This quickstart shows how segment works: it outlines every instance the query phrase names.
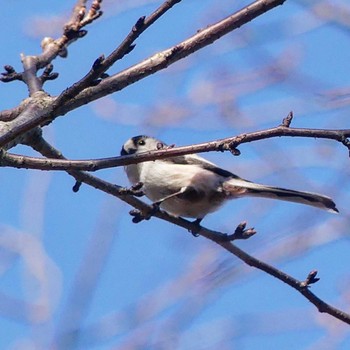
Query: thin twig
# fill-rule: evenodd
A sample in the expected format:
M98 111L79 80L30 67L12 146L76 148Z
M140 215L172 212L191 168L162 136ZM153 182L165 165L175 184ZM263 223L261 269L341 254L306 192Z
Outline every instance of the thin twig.
M41 55L35 56L37 60L36 65L38 69L43 68L53 61L57 56L62 55L62 50L64 50L73 42L78 39L83 37L87 34L87 30L82 30L85 26L91 23L101 16L100 6L101 0L94 0L91 5L90 10L86 13L86 6L87 0L77 0L76 4L73 9L71 17L68 22L64 26L62 36L55 40L50 40L43 48L43 52Z
M212 151L230 151L237 148L237 146L242 144L275 137L293 137L318 138L334 140L346 145L348 147L344 140L350 137L350 129L327 130L323 129L314 129L294 128L282 126L277 127L254 132L241 134L233 137L188 146L169 148L132 155L99 159L83 160L47 159L17 155L8 153L3 153L0 161L0 165L21 168L44 170L52 170L71 171L75 170L94 171L102 169L122 166L154 160L173 157L188 154L209 152Z
M64 27L63 33L61 37L55 40L51 38L43 38L42 45L43 52L39 55L21 55L21 59L23 67L23 72L21 73L12 72L12 74L3 74L2 81L22 80L27 85L30 97L37 92L42 90L44 82L49 79L43 79L37 76L37 72L48 65L58 56L64 57L67 55L63 53L69 44L82 37L87 33L83 28L101 16L100 6L101 0L95 0L92 2L90 10L86 14L86 0L78 0L74 8L71 18ZM5 68L11 66L5 66Z
M328 314L350 325L350 315L346 313L341 310L336 308L325 302L310 291L310 289L305 286L305 281L300 281L278 269L246 253L230 242L215 242L236 256L247 264L265 272L274 277L294 288L314 305L315 305L319 312Z
M8 143L14 140L24 132L36 127L46 125L59 116L63 115L81 106L99 98L120 90L158 71L167 67L171 64L212 43L231 31L238 28L271 9L282 4L287 0L258 0L253 3L223 20L206 28L190 38L171 48L161 52L142 62L117 74L112 77L103 79L97 86L87 88L73 99L62 105L57 104L57 100L46 104L46 109L27 119L23 118L19 121L15 120L8 123L0 132L0 149ZM43 54L38 58L40 62L39 66L43 68L54 59L67 42L62 39L63 41L54 41L55 43L48 44Z
M23 79L22 73L20 73L16 72L14 68L10 65L6 65L4 66L5 72L1 73L0 80L0 81L5 82L11 82L17 80L22 81Z
M95 61L90 71L79 81L75 83L64 91L57 98L55 102L55 106L59 106L62 105L74 97L88 87L91 86L94 81L99 78L117 61L123 58L124 56L132 51L135 45L133 44L138 37L158 19L163 15L177 3L178 3L182 0L170 0L166 1L148 17L140 17L130 32L119 46L107 57L101 56Z
M110 77L103 79L97 86L89 87L84 90L72 100L64 104L55 104L56 107L53 115L59 115L64 114L80 106L122 89L146 77L166 68L170 65L211 44L228 33L248 23L262 14L282 4L287 0L258 0L251 4L222 20L199 31L191 37L170 48L158 53L147 59Z

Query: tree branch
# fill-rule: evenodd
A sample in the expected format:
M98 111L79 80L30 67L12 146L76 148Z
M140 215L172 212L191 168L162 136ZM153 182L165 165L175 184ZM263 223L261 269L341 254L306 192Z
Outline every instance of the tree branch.
M115 62L123 58L127 54L131 52L135 47L134 42L138 37L158 19L176 4L182 1L180 0L170 0L166 1L148 17L140 17L130 32L120 45L107 57L101 56L95 61L90 71L79 81L75 83L64 91L57 99L55 102L56 107L62 105L80 93L86 88L92 85L92 83L102 76Z
M96 86L87 88L74 98L63 104L55 104L55 110L54 115L59 115L64 114L80 106L122 89L148 76L168 67L170 65L212 43L228 33L238 28L277 6L281 5L287 0L258 0L226 18L204 29L199 31L194 35L186 40L170 48L158 53L147 59L123 71L103 80ZM61 101L59 96L57 101Z
M78 0L74 8L71 18L64 27L63 34L61 37L55 40L51 38L44 38L41 44L43 51L41 55L21 55L21 59L23 67L23 72L14 74L14 72L9 76L8 72L4 74L1 80L5 82L16 80L21 80L28 86L29 96L31 96L42 89L43 85L46 80L37 76L37 72L49 64L58 56L65 57L67 56L66 49L68 45L79 38L85 36L87 32L81 29L92 22L102 15L100 8L100 4L102 0L94 0L91 5L90 10L86 14L86 0Z
M228 251L236 256L247 264L265 272L274 277L287 284L296 290L312 303L314 305L315 305L319 312L328 314L350 325L350 315L328 304L311 292L308 285L315 282L308 282L308 277L315 272L311 272L305 281L300 281L278 269L248 254L230 242L218 242L214 240L214 241Z
M19 114L15 119L8 122L0 123L0 148L4 148L8 149L15 146L17 144L21 143L26 136L25 134L39 125L37 121L50 115L52 103L52 98L42 91L37 91L29 98L23 101L18 110Z
M0 81L5 82L11 82L16 80L23 81L23 77L21 73L16 72L14 68L10 65L6 65L4 66L5 72L1 73L0 80Z
M0 111L0 122L7 122L12 121L17 118L20 113L22 112L25 107L22 103L18 106L13 108Z
M86 0L78 0L70 20L64 28L64 33L60 39L43 41L43 53L38 56L22 56L24 73L16 73L9 65L4 80L23 80L27 85L31 97L26 104L0 114L2 121L6 121L0 131L0 147L12 147L15 141L30 145L48 159L20 156L2 151L0 162L2 166L8 166L46 170L64 170L78 181L112 195L134 207L142 214L151 212L153 208L132 195L131 191L93 176L80 170L94 171L100 169L189 154L213 151L230 151L234 154L239 154L237 147L242 144L274 137L307 137L328 139L340 142L350 150L350 129L334 130L290 128L291 115L284 119L282 125L274 128L243 134L233 137L190 146L165 149L138 155L83 161L66 160L62 154L42 138L39 127L77 107L117 91L167 67L171 64L212 43L224 35L277 6L283 4L286 0L259 0L225 19L199 32L190 38L139 63L113 76L100 81L97 86L90 86L92 81L98 78L113 64L132 50L134 41L152 23L180 0L167 1L149 17L140 19L121 45L106 58L100 58L86 77L54 99L41 91L44 81L55 78L50 65L41 77L37 77L38 70L45 67L59 55L64 56L67 45L87 33L82 28L93 21L101 15L100 6L101 0L94 0L86 15ZM152 213L156 217L198 234L214 242L249 265L259 269L287 284L296 290L313 304L321 312L327 313L350 325L350 315L326 303L309 290L309 286L317 281L316 272L312 271L304 281L300 281L270 265L246 253L230 241L236 239L246 239L256 233L253 229L245 229L245 223L240 223L232 235L207 229L185 219L174 217L162 211Z
M0 165L21 168L44 170L52 170L71 171L75 170L94 171L102 169L122 166L154 160L173 157L188 154L209 152L212 151L230 151L234 154L236 154L238 146L242 144L276 137L293 137L316 138L328 139L337 141L343 144L349 149L350 145L347 138L350 137L350 129L329 130L321 129L317 129L295 128L287 127L282 124L274 128L242 134L232 137L203 143L195 145L163 149L134 155L97 159L85 160L47 159L33 157L29 157L2 152L0 161Z
M316 282L316 274L313 270L304 281L300 281L278 269L246 253L231 242L234 239L242 239L242 237L238 237L246 232L249 237L255 234L255 230L251 229L245 230L246 223L244 222L238 225L233 234L227 234L220 232L211 230L184 219L172 216L163 211L159 210L152 215L158 218L171 223L209 239L219 245L227 251L234 255L247 264L265 272L274 277L287 284L296 290L313 304L322 313L326 313L350 325L350 315L328 304L311 292L308 285ZM153 208L135 197L127 194L128 192L123 188L119 186L111 184L103 180L81 171L72 171L67 172L74 177L77 181L82 182L102 191L118 198L137 209L142 213L149 213ZM48 143L40 136L40 135L33 139L32 147L45 156L49 157L64 158L62 154Z
M53 101L46 105L47 108L27 119L23 118L15 123L10 122L0 132L0 148L4 147L7 143L17 138L22 133L38 126L43 126L48 124L57 117L65 114L72 110L99 98L120 90L160 70L202 48L207 46L228 33L275 7L282 4L287 0L257 0L257 1L219 22L206 28L190 38L171 48L156 54L150 58L115 75L109 78L104 79L96 86L87 88L79 94L62 105L59 102L63 93L55 99L50 97ZM47 44L42 55L37 56L37 68L43 68L54 59L69 41L65 34L61 38ZM33 84L33 90L36 90L37 85ZM83 1L78 1L78 3L86 3Z
M64 26L62 36L55 40L45 37L42 43L43 53L36 57L36 66L38 69L43 68L54 60L57 56L66 57L65 51L68 45L80 38L84 37L87 33L87 31L81 29L83 28L97 19L102 15L102 11L100 11L100 4L103 0L94 0L92 3L88 12L86 10L86 6L87 0L77 0L70 19Z

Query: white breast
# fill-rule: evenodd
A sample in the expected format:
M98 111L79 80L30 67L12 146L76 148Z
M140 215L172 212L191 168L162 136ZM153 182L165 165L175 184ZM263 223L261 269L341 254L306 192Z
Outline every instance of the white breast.
M156 202L178 191L183 188L190 187L203 195L199 198L193 199L174 197L165 201L161 204L161 208L175 216L179 216L201 218L211 212L217 210L224 200L222 193L221 186L223 178L212 172L204 169L197 165L181 164L177 164L161 161L144 162L140 174L140 181L144 184L143 189L147 197Z

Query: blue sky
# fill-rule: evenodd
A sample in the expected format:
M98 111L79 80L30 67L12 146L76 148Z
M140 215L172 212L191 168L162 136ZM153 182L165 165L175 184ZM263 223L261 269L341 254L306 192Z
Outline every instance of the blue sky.
M84 185L77 194L72 192L73 179L63 173L51 173L2 168L1 172L0 203L0 277L0 349L47 349L71 325L82 330L74 346L62 345L62 348L103 349L159 348L184 349L323 349L349 349L350 339L347 326L327 315L322 315L298 293L269 276L250 268L212 243L157 219L135 225L128 214L130 208L117 200ZM286 3L190 57L124 90L61 117L44 130L44 136L70 159L86 159L118 155L122 144L131 136L147 133L178 145L208 141L278 125L291 109L295 115L293 126L319 128L348 128L349 104L349 64L350 54L349 23L343 23L337 6L350 10L345 1L329 1L317 6L306 1L287 1ZM259 232L250 240L236 243L242 249L300 279L304 279L311 270L318 269L321 280L311 289L327 302L347 311L349 303L349 243L348 154L345 148L331 141L307 139L271 139L241 146L241 156L234 157L229 154L205 154L208 158L242 177L263 183L326 194L334 199L341 213L337 215L303 206L257 199L244 199L230 203L204 220L204 226L229 233L244 219ZM141 15L150 14L160 1L122 2L105 1L104 16L88 28L88 36L71 45L68 58L54 60L54 67L60 74L58 79L45 85L46 91L54 96L80 78L100 54L107 54L116 47ZM40 53L40 41L45 35L59 36L61 23L69 16L73 1L48 2L36 0L28 7L24 1L2 3L3 21L1 65L10 64L20 71L20 53L35 54ZM248 1L222 1L219 6L213 1L184 0L139 38L135 50L109 72L116 72L177 43L204 27L247 5ZM26 87L18 82L0 85L0 109L10 108L26 97ZM124 171L118 168L97 172L97 176L120 185L128 185ZM36 154L22 145L12 150L22 154ZM39 305L39 309L31 309L28 305Z

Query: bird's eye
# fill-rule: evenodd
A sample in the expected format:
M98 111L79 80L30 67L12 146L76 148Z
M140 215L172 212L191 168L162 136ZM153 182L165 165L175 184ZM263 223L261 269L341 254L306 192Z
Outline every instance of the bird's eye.
M145 140L142 140L142 139L138 141L138 145L142 146L145 145Z

